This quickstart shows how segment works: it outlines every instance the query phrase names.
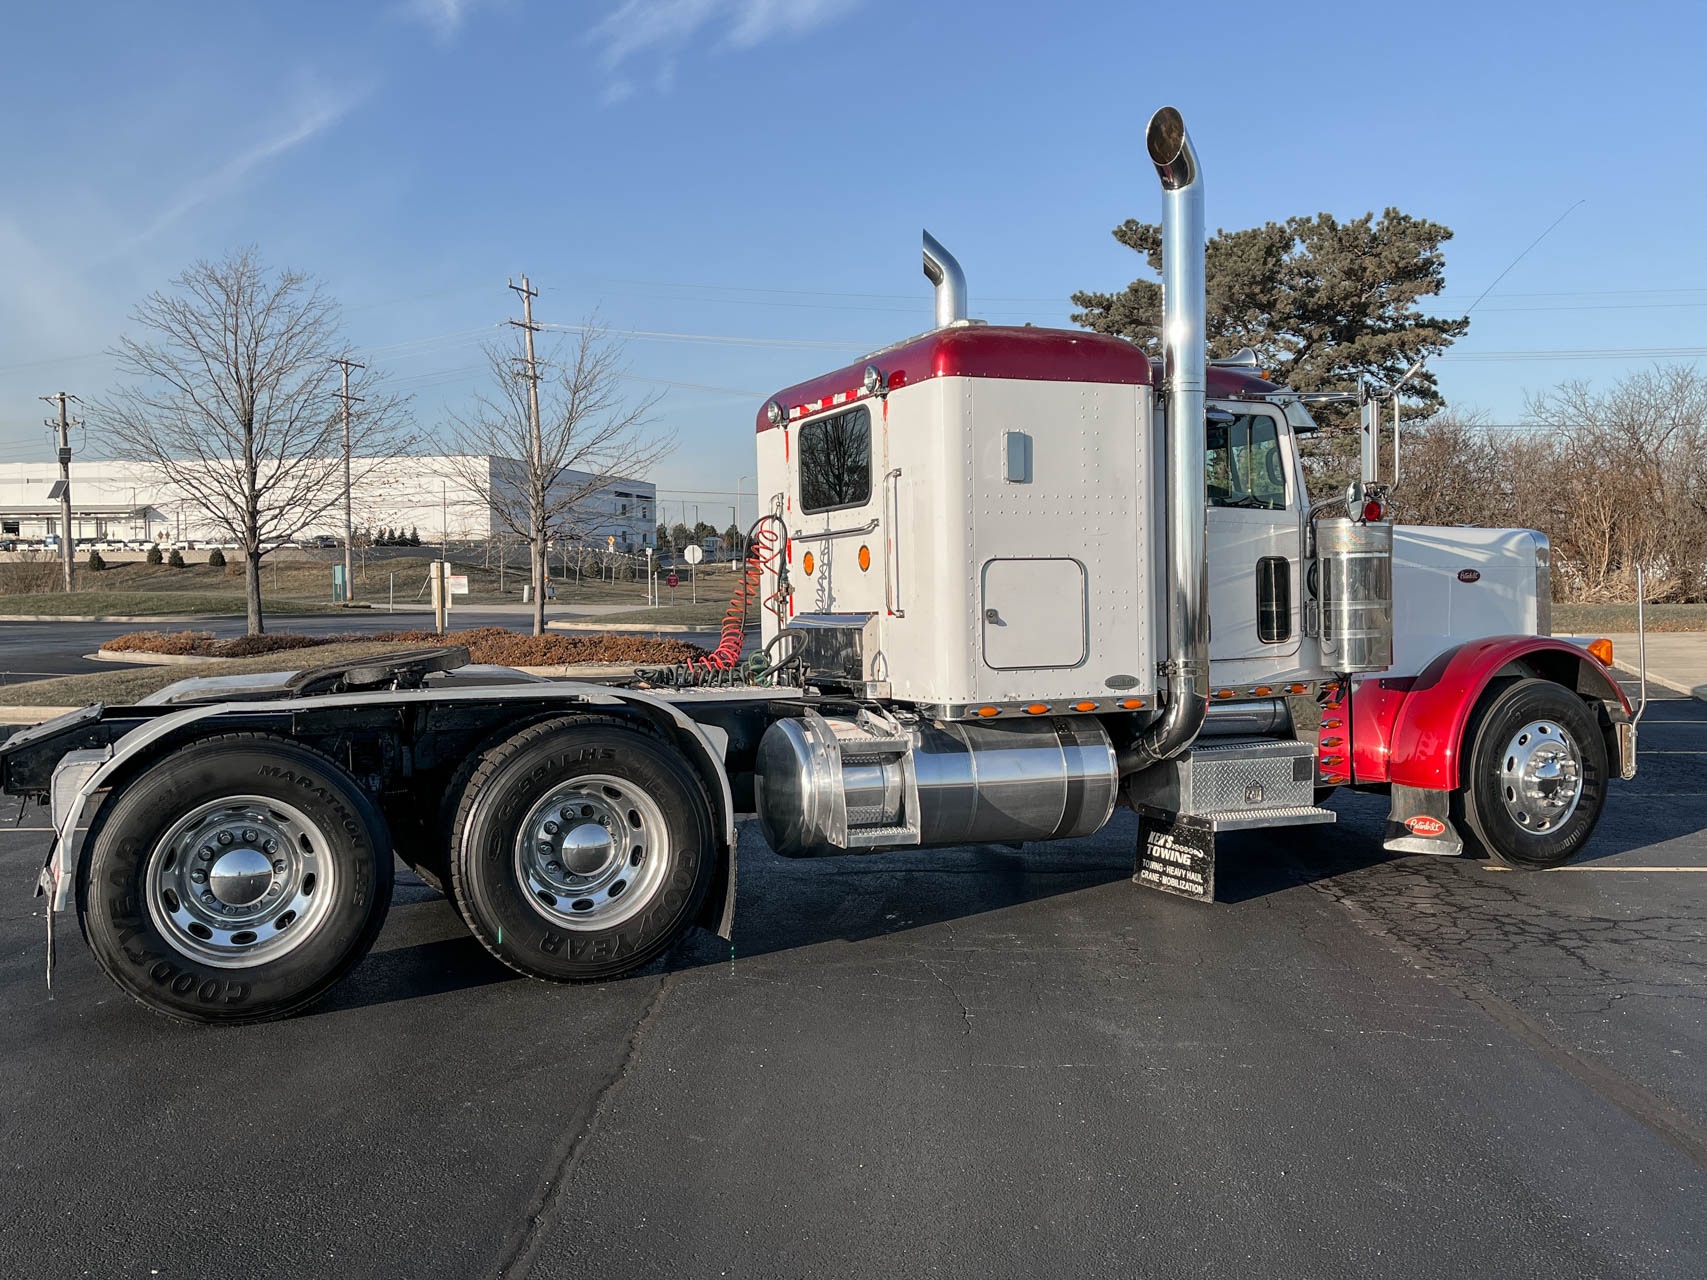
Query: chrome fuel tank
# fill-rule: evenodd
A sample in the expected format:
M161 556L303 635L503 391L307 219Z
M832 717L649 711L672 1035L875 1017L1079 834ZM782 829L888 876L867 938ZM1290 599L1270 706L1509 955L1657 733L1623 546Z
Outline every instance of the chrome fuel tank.
M922 721L909 725L808 714L772 725L761 741L756 769L756 803L768 844L784 856L811 856L887 848L1062 839L1092 834L1107 822L1119 793L1114 747L1099 722L1083 717L1052 717L1007 723Z

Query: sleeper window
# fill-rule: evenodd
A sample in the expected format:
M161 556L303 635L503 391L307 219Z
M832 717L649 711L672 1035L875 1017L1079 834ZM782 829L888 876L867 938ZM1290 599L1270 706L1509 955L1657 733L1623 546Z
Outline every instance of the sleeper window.
M808 513L866 504L871 497L871 432L869 411L862 405L843 413L809 422L800 427L798 450L801 511Z

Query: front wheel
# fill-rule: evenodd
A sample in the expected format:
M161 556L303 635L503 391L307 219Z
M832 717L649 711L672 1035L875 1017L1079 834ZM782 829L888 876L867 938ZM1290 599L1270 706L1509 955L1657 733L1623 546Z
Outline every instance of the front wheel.
M502 962L529 976L555 981L597 981L632 971L663 953L690 925L717 866L718 837L705 787L682 754L646 726L607 717L555 719L529 727L484 755L462 797L452 834L451 868L457 904L475 936Z
M231 734L191 744L157 761L114 795L95 820L79 885L79 915L88 943L107 975L142 1004L177 1020L206 1023L249 1023L287 1016L317 1000L367 952L385 919L392 886L391 845L382 817L348 775L331 760L302 744L261 734Z
M1453 815L1468 845L1511 866L1543 869L1563 864L1583 848L1594 831L1604 805L1607 770L1606 746L1593 713L1584 701L1551 680L1518 679L1497 694L1472 723L1463 787L1453 794Z

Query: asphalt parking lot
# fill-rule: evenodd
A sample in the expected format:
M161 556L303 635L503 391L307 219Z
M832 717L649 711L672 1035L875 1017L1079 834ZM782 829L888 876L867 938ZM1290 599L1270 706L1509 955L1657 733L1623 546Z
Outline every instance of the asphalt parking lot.
M208 1032L166 1024L103 979L71 926L63 931L52 998L42 986L43 920L29 890L46 841L39 809L0 835L0 1273L33 1276L1209 1276L1701 1276L1707 1233L1707 704L1665 697L1649 707L1639 779L1617 786L1587 859L1543 875L1490 870L1474 859L1385 858L1378 797L1338 796L1339 826L1245 838L1221 860L1222 903L1174 901L1130 884L1134 825L1128 815L1085 842L798 862L775 858L745 831L734 945L700 936L665 967L602 987L559 988L518 979L485 958L442 899L405 877L378 947L350 979L310 1015L272 1026Z

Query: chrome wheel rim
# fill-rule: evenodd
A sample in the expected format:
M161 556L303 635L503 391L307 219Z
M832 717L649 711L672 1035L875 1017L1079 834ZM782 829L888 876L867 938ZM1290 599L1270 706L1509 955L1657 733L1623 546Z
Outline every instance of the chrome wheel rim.
M1539 719L1524 726L1511 738L1502 756L1499 777L1500 794L1507 812L1519 828L1537 835L1555 831L1571 817L1581 800L1583 782L1582 757L1577 745L1557 721Z
M281 957L305 942L331 909L336 895L336 873L325 832L297 808L272 798L245 795L223 798L197 806L172 825L151 851L144 873L147 907L155 925L178 951L217 968L249 967Z
M663 875L666 862L667 825L658 804L647 793L625 779L604 775L586 775L557 786L530 809L519 828L515 846L514 869L534 910L559 927L579 931L602 930L625 921L646 906Z

